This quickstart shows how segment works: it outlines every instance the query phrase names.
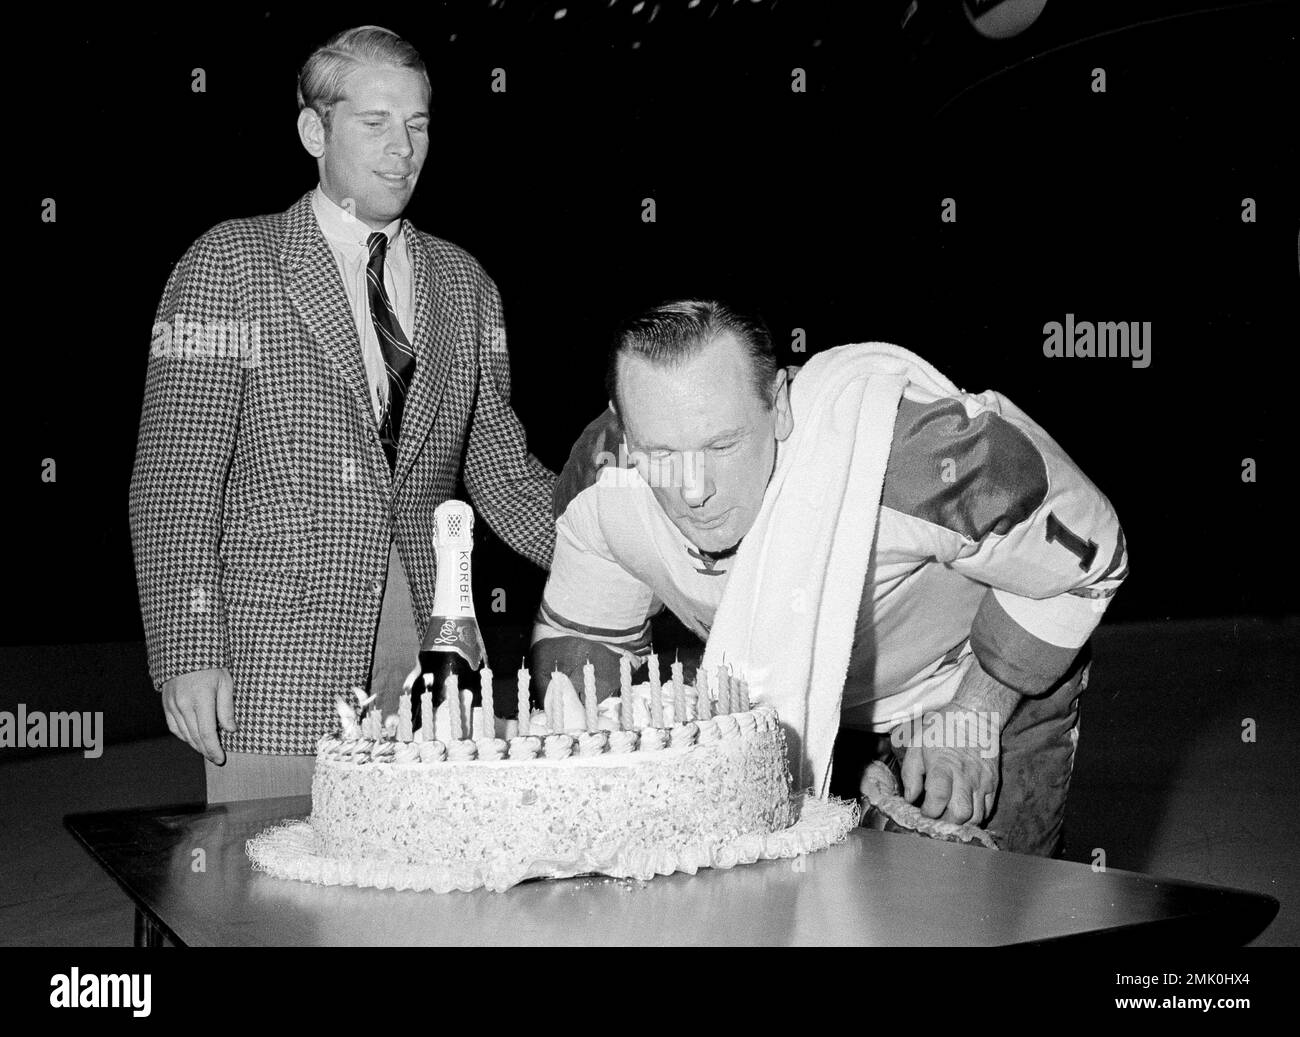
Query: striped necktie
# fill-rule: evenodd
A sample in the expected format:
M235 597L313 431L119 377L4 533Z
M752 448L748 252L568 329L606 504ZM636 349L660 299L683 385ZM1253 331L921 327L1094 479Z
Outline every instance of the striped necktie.
M401 421L407 391L415 372L415 353L401 327L384 286L384 261L389 240L383 232L369 234L367 241L370 256L367 268L367 284L370 312L382 351L389 383L388 401L379 420L379 436L391 470L395 470Z

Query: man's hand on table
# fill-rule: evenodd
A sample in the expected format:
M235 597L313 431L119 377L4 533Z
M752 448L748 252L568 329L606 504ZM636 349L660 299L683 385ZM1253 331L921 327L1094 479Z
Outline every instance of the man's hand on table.
M228 733L236 730L233 697L233 679L226 668L212 668L177 676L165 682L161 691L162 703L170 731L216 765L225 764L225 752L220 742L218 727Z
M925 714L920 720L902 725L901 744L908 746L901 766L905 800L914 803L923 790L926 795L920 809L925 816L953 823L983 825L992 814L1000 781L1000 735L1020 695L993 678L974 660L952 701L941 710Z
M908 802L914 802L923 790L926 796L920 810L927 817L960 824L968 822L981 826L992 812L1000 780L998 734L995 729L990 740L987 727L983 738L991 744L986 748L981 746L978 720L967 710L950 706L943 710L926 714L915 728L902 763L903 795ZM955 745L925 746L924 732L930 723L943 732L956 734Z

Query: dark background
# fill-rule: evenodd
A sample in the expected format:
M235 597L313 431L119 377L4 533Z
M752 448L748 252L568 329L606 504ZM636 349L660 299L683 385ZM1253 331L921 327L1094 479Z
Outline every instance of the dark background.
M10 608L0 637L9 645L142 640L129 540L127 496L152 318L169 270L199 233L227 218L283 210L316 183L315 166L296 141L295 73L312 48L340 28L374 19L420 47L435 83L433 146L408 216L420 227L468 248L498 282L505 301L517 407L537 456L558 471L576 434L602 408L602 355L610 327L632 309L671 295L722 296L759 303L789 363L791 328L805 328L810 352L850 341L891 340L925 356L966 390L999 389L1047 429L1115 504L1131 547L1132 573L1106 620L1293 612L1283 504L1296 477L1290 370L1296 340L1295 45L1293 4L1049 3L1039 21L1011 41L981 38L956 3L922 2L903 29L906 3L678 2L565 4L480 1L414 9L180 5L165 14L68 17L17 92L37 102L29 120L16 110L23 232L35 250L11 307L23 328L10 343L9 467ZM1070 312L1080 320L1152 321L1152 366L1139 370L1123 359L1045 359L1042 326ZM528 624L544 577L485 533L477 556L476 595L484 627ZM58 223L40 224L37 205L55 197ZM507 588L506 614L489 611L492 587ZM656 198L658 223L641 223L641 198ZM806 69L808 93L791 93L791 68ZM956 198L958 222L940 223L943 197ZM1244 457L1257 459L1259 482L1241 482ZM1258 223L1240 221L1245 196L1257 200ZM504 96L488 89L496 66L508 73ZM1106 69L1107 93L1090 90L1092 68ZM207 71L207 93L191 92L193 68ZM57 483L40 481L45 457L57 460Z

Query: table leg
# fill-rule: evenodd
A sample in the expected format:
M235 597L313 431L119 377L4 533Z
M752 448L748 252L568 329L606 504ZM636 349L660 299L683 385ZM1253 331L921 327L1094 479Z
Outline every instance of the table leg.
M158 947L162 945L162 934L158 928L139 907L136 907L134 918L134 947Z

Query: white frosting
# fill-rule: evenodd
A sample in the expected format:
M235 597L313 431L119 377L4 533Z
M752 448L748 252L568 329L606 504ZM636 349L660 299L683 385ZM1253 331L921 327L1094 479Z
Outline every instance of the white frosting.
M420 752L415 742L399 742L393 754L393 762L399 764L418 764L420 761Z
M447 747L447 757L449 762L464 762L476 759L477 755L477 746L474 741L467 739L451 741Z
M595 872L617 877L644 880L675 871L693 874L701 867L727 867L764 859L795 858L842 841L859 820L856 804L798 796L791 812L799 817L792 826L717 836L702 834L653 849L635 842L599 859L583 854L568 862L513 862L502 858L489 863L450 860L412 861L343 855L328 847L317 826L309 822L292 822L270 828L247 842L247 852L255 868L278 877L329 885L349 885L443 893L478 889L503 890L526 879L544 876L559 878ZM384 768L374 772L379 776L417 773L404 768Z
M543 743L545 756L549 760L564 759L571 756L573 748L573 739L565 734L553 734L547 736Z
M739 734L739 725L734 714L724 714L714 718L716 724L721 738L724 740L735 737Z
M420 761L427 764L446 761L447 751L445 743L437 740L414 743L418 749Z
M604 753L608 742L608 733L604 731L597 731L593 732L584 732L578 735L576 741L576 749L577 755L585 757L596 756Z
M508 748L507 742L501 739L493 738L483 738L476 741L477 755L478 759L486 761L500 760L505 758Z
M606 699L615 704L601 720L602 728L595 732L581 731L563 736L568 742L555 741L546 752L542 734L522 738L462 740L448 744L440 741L395 742L387 739L342 739L332 734L323 735L317 742L318 759L344 760L356 763L421 762L429 765L447 760L461 763L475 760L484 765L506 761L527 762L543 755L548 759L594 759L604 755L637 752L663 752L695 745L713 745L723 740L776 730L779 724L772 707L759 706L746 713L731 714L668 728L627 731L609 726L620 714L617 699ZM535 713L534 730L545 731L545 713Z
M640 751L644 753L662 750L667 745L668 737L666 730L661 728L646 727L640 731Z
M509 755L512 760L528 761L536 758L542 749L542 740L538 737L530 735L514 738L509 741Z
M698 723L691 721L672 728L670 732L671 744L673 748L689 747L695 744L698 734Z
M345 746L347 754L344 758L354 763L363 764L370 762L370 754L375 744L372 739L359 738L350 740Z

